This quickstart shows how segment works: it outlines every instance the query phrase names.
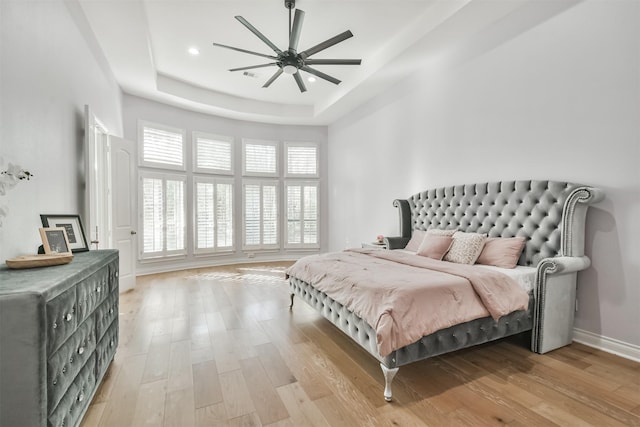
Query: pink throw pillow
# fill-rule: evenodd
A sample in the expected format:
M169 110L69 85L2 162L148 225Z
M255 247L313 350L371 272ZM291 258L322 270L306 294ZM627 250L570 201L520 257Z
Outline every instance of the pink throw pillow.
M452 236L432 234L427 232L417 251L417 255L428 257L441 261L451 246L453 240Z
M522 237L515 237L511 238L488 238L486 241L482 251L475 263L489 265L505 268L513 268L516 266L521 253L525 245L526 240Z
M404 249L410 251L417 252L420 245L421 244L426 233L425 231L421 230L414 229L413 232L412 236L410 240Z

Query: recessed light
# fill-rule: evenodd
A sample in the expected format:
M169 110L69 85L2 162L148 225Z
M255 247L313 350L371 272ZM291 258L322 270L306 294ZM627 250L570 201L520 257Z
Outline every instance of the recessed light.
M198 48L194 47L192 47L188 49L188 52L192 55L197 56L195 55L199 55L200 52Z
M308 82L315 82L316 80L316 78L311 76L307 78Z

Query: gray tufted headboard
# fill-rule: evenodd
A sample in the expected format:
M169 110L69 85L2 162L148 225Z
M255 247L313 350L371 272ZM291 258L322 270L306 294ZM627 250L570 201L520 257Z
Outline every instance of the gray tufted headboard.
M523 180L461 185L428 190L404 199L396 199L393 205L399 208L400 220L400 232L406 243L414 229L426 230L431 228L444 229L454 229L470 232L485 233L490 237L508 237L521 236L528 239L518 264L528 266L536 266L542 259L558 256L584 256L584 223L588 204L600 200L604 195L596 188L566 182Z

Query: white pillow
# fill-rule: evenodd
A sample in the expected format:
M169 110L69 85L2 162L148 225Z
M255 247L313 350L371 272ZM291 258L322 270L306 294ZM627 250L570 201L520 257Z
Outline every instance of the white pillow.
M449 250L443 259L446 261L464 264L474 264L482 251L487 238L487 234L467 233L458 231L453 234L453 241Z

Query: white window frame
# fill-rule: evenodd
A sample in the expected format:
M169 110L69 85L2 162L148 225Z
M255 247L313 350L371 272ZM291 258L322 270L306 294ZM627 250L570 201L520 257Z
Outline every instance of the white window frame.
M280 176L280 143L277 141L262 140L254 139L242 139L242 175L250 177L271 177L276 178ZM248 144L253 145L260 145L271 146L275 147L275 160L276 170L274 173L256 172L248 172L246 169L246 147Z
M179 171L186 171L186 131L183 129L173 127L147 121L139 120L138 123L138 152L139 166L149 167L149 168L170 170ZM144 127L156 129L168 132L177 133L182 135L182 165L173 165L169 164L152 162L144 160Z
M246 251L275 250L279 250L281 247L281 220L282 216L281 209L281 201L283 197L281 184L278 180L272 179L245 179L242 183L242 222L241 226L242 230L242 249ZM246 242L246 226L245 228L246 218L245 189L247 185L259 185L261 190L260 192L261 198L261 215L260 222L261 226L260 233L260 237L261 243L254 245L247 245ZM275 244L263 244L263 208L262 204L263 188L266 186L271 186L276 188L276 217L276 227L277 227L275 235L277 240Z
M284 183L283 193L284 203L284 249L320 249L320 185L319 181L307 181L289 180ZM301 226L301 242L289 243L289 229L288 225L289 221L288 214L289 214L288 205L289 202L288 197L288 186L298 186L302 187L301 196L301 205L300 209L301 213L301 218L299 219ZM304 212L305 208L304 203L304 187L316 187L316 203L317 209L315 223L316 221L316 233L317 241L314 243L304 243Z
M214 248L198 248L198 238L197 240L198 226L197 193L197 183L205 183L214 185L214 198L216 197L216 184L226 184L231 185L232 195L235 199L235 180L231 178L208 177L198 176L193 178L193 201L192 205L193 227L192 233L193 237L193 246L194 254L198 255L234 252L236 247L236 234L235 201L232 199L231 214L233 221L232 229L233 233L231 246L218 247L218 220L215 214L215 201L214 204Z
M188 190L186 176L172 173L165 173L154 171L139 170L139 175L139 220L141 232L138 235L139 260L144 260L164 258L180 256L186 256L188 240L187 237L188 232L187 209L188 198L187 195ZM163 216L165 223L163 226L163 250L149 253L144 253L144 206L143 183L145 178L156 179L162 179L164 191L163 197ZM183 200L184 234L183 249L175 250L166 250L166 183L168 180L175 181L182 181L183 185Z
M319 158L320 156L320 147L318 143L312 142L285 142L284 147L284 176L287 178L319 178L319 174L320 162ZM315 159L316 157L316 170L315 174L297 174L289 173L288 155L290 147L311 147L315 148L316 154Z
M235 149L234 138L230 136L220 135L197 131L192 131L193 163L193 172L212 174L226 175L233 176L235 173ZM197 141L199 138L229 143L230 147L230 170L211 168L198 167L197 160L198 162L198 146Z

